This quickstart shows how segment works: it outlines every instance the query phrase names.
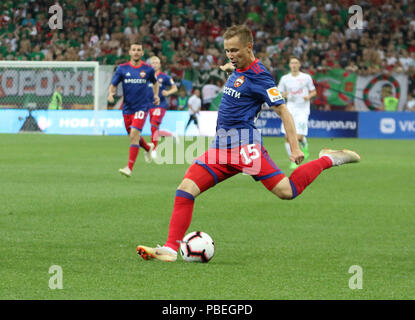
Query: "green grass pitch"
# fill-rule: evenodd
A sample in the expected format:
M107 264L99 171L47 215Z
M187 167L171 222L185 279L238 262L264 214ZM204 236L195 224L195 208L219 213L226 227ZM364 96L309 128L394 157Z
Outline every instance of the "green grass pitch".
M415 299L415 293L415 177L415 150L413 141L309 138L311 158L315 158L322 147L354 149L360 153L363 162L325 171L294 201L281 201L248 176L239 175L220 184L197 198L190 231L200 230L212 235L216 245L216 255L209 264L187 263L180 259L175 263L168 264L155 261L145 261L136 255L136 244L155 246L165 242L176 188L189 165L161 165L145 163L141 150L132 179L127 179L117 172L127 161L129 142L127 136L60 136L36 134L2 135L0 141L0 299L295 299ZM288 176L289 170L282 138L264 138L264 144L273 159ZM63 269L63 289L49 289L49 267L57 264ZM350 290L349 279L354 275L348 272L352 265L361 266L363 273L363 289Z

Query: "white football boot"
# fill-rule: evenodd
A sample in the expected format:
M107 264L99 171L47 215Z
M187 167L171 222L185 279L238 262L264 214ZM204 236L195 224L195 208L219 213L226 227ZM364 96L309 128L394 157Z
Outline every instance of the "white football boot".
M319 154L319 158L324 157L322 156L327 156L332 160L333 164L333 166L338 166L349 163L355 163L360 162L360 156L355 152L347 149L339 150L334 150L325 148L321 150Z
M155 259L158 260L165 262L175 262L177 259L177 252L174 252L174 250L167 247L162 247L158 245L156 248L153 248L139 245L138 247L137 245L137 253L145 260Z
M128 166L124 167L126 168L119 169L119 172L123 175L127 177L131 177L132 173L132 172Z

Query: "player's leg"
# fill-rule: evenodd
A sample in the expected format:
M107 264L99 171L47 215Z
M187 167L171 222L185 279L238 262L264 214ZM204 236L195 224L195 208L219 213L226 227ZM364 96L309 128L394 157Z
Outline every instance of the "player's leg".
M134 128L131 128L130 135L130 144L129 153L128 168L132 171L138 155L140 147L140 141L141 133L138 129Z
M142 144L141 139L142 141L141 132L143 127L147 116L147 112L141 110L136 112L136 113L132 115L128 115L128 130L130 139L129 156L128 162L126 167L119 170L120 173L128 177L130 177L138 155L140 147ZM149 147L149 152L151 149ZM151 156L150 159L151 162Z
M189 119L185 127L184 134L185 136L186 134L186 132L189 126L192 121L193 117L192 119L192 115L190 115Z
M153 248L139 245L136 252L146 260L153 258L167 262L175 261L177 258L177 251L180 247L180 243L191 223L193 212L195 199L202 191L194 180L199 180L199 185L203 180L207 188L214 185L214 177L202 167L196 164L192 164L189 168L184 178L176 190L173 211L171 215L167 240L163 247Z
M298 135L298 140L301 151L304 153L304 159L305 161L308 160L309 156L308 142L306 136L304 135Z
M304 153L304 160L307 160L309 157L308 143L306 137L308 134L308 119L309 115L307 113L303 113L301 114L297 114L296 117L296 127L297 137L301 151Z
M148 144L142 136L141 133L148 115L147 111L141 110L135 113L133 121L131 128L136 128L139 132L139 145L145 150L144 157L146 162L149 163L152 161L151 155L152 149L153 151L154 146L151 142L149 143Z
M151 148L151 143L147 143L143 137L144 136L140 135L140 142L139 140L140 147L141 147L148 153Z
M131 142L131 137L130 137L131 131L131 126L133 121L134 115L132 114L125 114L123 115L125 127L128 134L130 138L130 141ZM127 166L123 168L119 169L119 172L127 177L130 177L132 172L132 171L127 163ZM130 154L131 152L131 144L130 142ZM137 149L137 154L138 152L138 147Z
M198 114L194 114L196 115L193 115L193 120L198 130L198 131L200 135L200 129L198 119Z
M160 114L160 108L151 108L149 112L150 116L151 134L151 141L153 144L154 145L154 149L156 149L157 144L158 140L158 135L159 123L158 118Z
M289 178L285 177L272 187L273 183L271 179L263 182L269 190L282 199L294 199L303 192L305 188L309 185L320 175L322 171L332 167L333 166L337 166L348 163L360 162L360 156L356 153L352 151L344 149L345 150L337 150L323 149L319 155L319 159L314 160L299 166L298 168L293 171Z
M151 156L154 160L157 156L156 151L157 145L161 135L159 128L164 117L166 112L166 109L162 108L154 108L150 110L150 114L151 136L151 141L154 147L151 153Z
M193 213L194 201L198 194L200 194L200 190L196 183L185 176L176 191L173 210L170 220L168 236L166 243L161 247L159 246L155 248L139 245L137 248L137 252L143 259L148 260L152 258L167 262L174 262L177 258L177 251L180 246L180 240L182 240L186 231L190 225ZM197 165L193 164L188 170L188 172L194 169L199 169Z
M159 127L158 123L153 122L152 124L150 121L151 127L151 142L153 143L154 147L154 149L156 149L158 142L159 138L159 134L158 133Z
M140 133L137 129L133 128L130 128L129 133L130 142L129 151L129 156L127 166L119 170L120 173L128 177L131 177L132 171L138 155L140 146L139 142L140 140Z
M142 129L144 125L146 117L147 117L147 112L144 111L143 111L139 111L134 114L134 118L133 119L135 122L134 126L136 126L136 128L140 128L141 129L137 129L140 131L139 146L144 149L147 153L149 152L151 148L151 144L147 143L141 134ZM142 119L139 119L143 117L144 121L144 123L142 123ZM139 112L140 114L137 113ZM144 112L145 112L145 116L144 113ZM135 117L135 121L134 119ZM138 124L137 122L138 120Z
M215 149L209 149L206 153L197 159L188 169L182 181L176 191L174 206L170 221L167 241L162 248L153 248L142 246L137 246L137 251L144 259L155 258L164 261L175 261L177 252L180 246L180 242L183 238L190 225L193 213L194 203L195 199L198 195L212 187L218 183L232 176L238 172L232 170L228 171L225 165L218 165L211 164L206 160L214 158L209 156L215 153Z

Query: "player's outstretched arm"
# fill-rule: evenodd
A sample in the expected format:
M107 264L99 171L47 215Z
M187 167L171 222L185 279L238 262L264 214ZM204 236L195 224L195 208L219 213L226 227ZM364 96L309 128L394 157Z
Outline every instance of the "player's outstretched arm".
M275 112L279 115L283 123L284 127L286 131L286 136L291 148L291 153L290 160L296 163L296 164L300 164L304 159L304 153L300 150L297 138L297 135L293 118L292 117L285 104L280 104L282 105L272 107Z

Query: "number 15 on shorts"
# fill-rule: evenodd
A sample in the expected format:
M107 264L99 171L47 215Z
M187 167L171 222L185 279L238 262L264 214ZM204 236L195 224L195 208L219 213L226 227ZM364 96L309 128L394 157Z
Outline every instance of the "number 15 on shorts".
M240 149L240 153L243 163L246 165L250 164L253 160L257 159L260 157L260 153L258 149L254 146L257 146L254 144L250 144L245 146L244 146Z

